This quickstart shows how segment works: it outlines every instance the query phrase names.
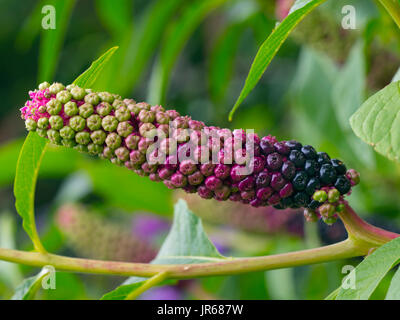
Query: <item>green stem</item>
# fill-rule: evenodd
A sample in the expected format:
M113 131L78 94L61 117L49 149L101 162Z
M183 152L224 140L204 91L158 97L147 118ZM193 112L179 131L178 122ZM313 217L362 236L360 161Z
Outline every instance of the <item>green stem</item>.
M364 250L359 250L354 244L353 240L348 240L335 244L323 247L275 255L256 257L227 259L219 262L213 262L193 264L171 265L163 265L106 261L84 259L67 257L50 254L44 254L36 252L29 252L7 249L0 249L0 260L39 267L46 265L51 265L58 270L63 271L88 273L131 276L150 277L163 272L167 272L169 278L181 279L207 276L228 275L305 265L319 263L358 256L365 254Z
M305 250L274 255L244 258L229 258L221 261L192 264L164 265L93 260L67 257L52 254L36 252L29 252L0 248L0 260L38 267L49 265L60 271L129 276L155 277L154 281L163 277L167 278L182 279L208 276L229 275L306 265L319 263L367 255L370 251L395 238L399 235L370 225L361 219L347 204L344 211L340 214L350 237L346 240L332 245ZM150 285L157 282L150 281Z
M379 0L380 2L383 6L388 12L399 28L400 28L400 4L399 0Z
M152 277L144 282L145 283L138 288L130 293L125 299L126 300L133 300L135 299L144 292L160 283L166 279L167 279L168 272L161 272Z

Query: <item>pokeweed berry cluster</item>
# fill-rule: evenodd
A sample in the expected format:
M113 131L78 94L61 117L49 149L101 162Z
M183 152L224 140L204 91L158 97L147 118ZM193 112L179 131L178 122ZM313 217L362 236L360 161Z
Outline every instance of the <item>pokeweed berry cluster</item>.
M290 208L305 208L305 215L308 220L322 219L329 224L335 221L337 214L343 207L344 195L349 194L352 187L358 183L360 175L354 170L347 170L345 165L338 159L331 159L325 152L318 152L311 146L302 144L296 141L279 141L270 135L261 138L253 132L206 126L203 122L194 120L187 116L181 116L176 110L166 110L160 105L153 106L106 92L96 92L73 85L64 86L60 83L50 84L46 82L41 84L37 90L29 92L30 98L21 110L22 117L29 131L35 131L41 136L49 139L55 144L74 148L80 151L105 158L118 165L124 166L142 176L147 176L153 181L162 181L170 189L182 188L189 193L197 193L204 199L228 200L237 201L257 207L271 205L279 209Z

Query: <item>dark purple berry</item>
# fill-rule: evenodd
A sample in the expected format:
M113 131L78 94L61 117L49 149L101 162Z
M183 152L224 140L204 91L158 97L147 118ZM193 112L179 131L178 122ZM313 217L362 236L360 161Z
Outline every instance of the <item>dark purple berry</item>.
M293 162L296 167L301 168L304 166L306 159L304 155L301 151L295 149L290 152L289 159L292 163Z
M282 198L286 198L291 196L293 192L293 185L290 183L286 183L279 192L279 196Z
M290 141L285 141L285 145L288 147L292 150L301 150L302 146L302 144L294 140L288 140Z
M276 172L271 175L271 180L270 184L273 189L277 191L281 190L281 189L287 182L284 178L281 173L277 172Z
M275 152L273 153L272 153L267 156L267 167L272 170L278 170L282 165L282 156L276 152Z
M314 176L318 173L319 169L319 167L316 161L314 160L306 160L304 167L305 172L310 176Z
M256 195L258 199L265 201L269 199L269 198L273 193L273 192L272 188L268 187L264 187L266 188L262 188L258 189Z
M292 181L293 186L295 190L304 190L306 187L308 182L308 178L307 174L303 171L299 171L295 176Z
M263 171L259 173L256 178L256 186L259 187L264 187L268 186L271 180L271 177L268 171Z
M240 182L238 186L240 191L249 191L249 190L253 189L255 182L254 178L252 176L248 176Z
M214 176L209 176L211 177L207 177L205 181L205 186L209 189L213 191L221 187L222 187L222 181L218 178Z
M306 145L301 148L301 152L304 154L307 159L315 159L317 157L317 153L315 149L311 146L310 145Z
M317 178L313 177L308 181L305 191L310 195L310 196L314 194L315 191L321 188L321 186L320 182Z
M345 194L349 192L351 188L351 184L347 177L343 176L339 176L336 181L334 186L341 194Z
M320 173L320 181L325 184L331 184L336 181L337 175L336 171L334 168L331 164L324 164L321 166Z
M328 154L324 152L318 152L317 155L317 162L319 165L326 164L330 163L330 158Z
M283 176L287 179L290 180L293 178L296 172L296 170L295 166L292 162L288 161L287 161L283 163L281 171Z
M268 141L263 139L262 141L261 139L260 145L261 151L264 155L268 155L274 152L275 150L273 145Z
M276 142L274 145L275 150L279 153L283 155L288 155L290 151L290 148L282 142Z
M346 173L347 169L346 167L341 160L337 159L332 159L331 162L332 165L335 169L338 175L344 175Z

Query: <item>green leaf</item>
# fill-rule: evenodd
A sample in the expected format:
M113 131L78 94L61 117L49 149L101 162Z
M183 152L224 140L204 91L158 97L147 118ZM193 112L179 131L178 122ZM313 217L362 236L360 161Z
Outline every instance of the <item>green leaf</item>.
M17 287L15 292L11 300L32 300L34 299L36 294L40 288L42 284L42 280L53 270L47 269L49 268L44 267L41 272L37 275L33 277L28 278L23 281L20 286Z
M400 268L398 268L391 281L391 283L386 296L385 299L386 300L400 300Z
M236 102L229 115L230 122L235 112L240 105L257 84L273 58L277 53L279 49L290 33L303 18L316 7L324 2L326 0L308 0L303 2L302 6L290 14L275 28L259 49L250 69L249 73L246 79L245 84Z
M346 289L341 287L336 299L339 300L368 300L376 288L384 277L400 260L400 238L397 238L387 243L365 258L355 269L351 271L348 277L355 277L355 289L350 288Z
M95 0L96 8L99 16L102 22L105 26L110 32L114 38L118 38L124 33L125 29L130 27L132 19L132 13L133 1L129 0L115 0L111 1L107 0Z
M200 0L198 1L194 1L183 13L179 20L172 26L170 31L164 40L160 56L157 61L153 70L150 83L148 98L149 103L157 104L164 103L164 101L171 73L179 54L192 34L202 21L212 12L223 4L228 0Z
M209 239L203 230L202 221L190 211L185 201L180 199L175 206L173 223L170 231L153 263L158 264L179 264L196 263L216 261L220 260L224 258L218 251Z
M353 115L350 120L351 127L357 136L370 145L378 152L392 160L400 161L400 119L399 115L400 111L400 82L395 82L390 84L369 98Z
M36 250L45 251L41 243L36 229L34 213L34 200L36 183L40 165L43 157L48 140L40 137L35 133L30 132L25 140L18 159L14 185L15 204L17 211L23 220L23 227L31 239L34 245Z
M85 88L91 88L95 82L97 78L111 57L118 48L117 46L111 48L101 56L95 61L93 62L89 68L76 79L73 83L80 87Z
M59 54L64 40L69 20L76 0L54 1L47 1L46 4L54 6L56 14L56 29L43 29L40 46L39 65L39 73L38 78L39 82L48 81L53 78L59 58L60 54Z
M155 49L157 48L168 23L173 15L177 12L178 8L184 4L185 0L160 0L151 4L136 25L134 30L130 30L124 37L121 59L113 79L110 79L109 90L114 90L122 94L125 94L132 91L132 89L137 83L143 71L152 57ZM119 79L123 79L123 81L114 81L115 77Z
M221 255L209 239L205 233L200 219L189 210L185 200L179 200L175 206L173 223L171 229L162 246L156 258L150 263L155 264L181 264L202 263L216 261L222 261L226 258ZM115 300L124 299L134 290L142 286L146 279L141 277L131 277L119 287L103 296L102 299L107 300Z

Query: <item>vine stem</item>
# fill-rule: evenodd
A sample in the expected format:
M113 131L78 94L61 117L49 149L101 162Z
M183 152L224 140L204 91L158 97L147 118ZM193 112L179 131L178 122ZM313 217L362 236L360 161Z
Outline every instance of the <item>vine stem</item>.
M380 2L390 15L400 29L400 4L399 0L379 0Z
M349 236L347 240L332 245L281 254L265 256L244 258L228 258L215 262L191 264L164 265L107 261L74 258L39 252L29 252L0 248L0 260L38 267L49 265L60 271L129 276L155 277L155 281L160 278L154 276L177 279L194 278L208 276L229 275L306 265L331 261L366 255L378 247L400 235L372 226L360 218L348 204L340 215L348 232Z

